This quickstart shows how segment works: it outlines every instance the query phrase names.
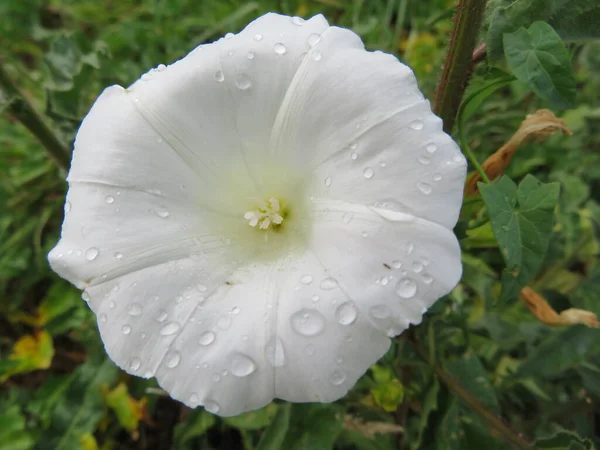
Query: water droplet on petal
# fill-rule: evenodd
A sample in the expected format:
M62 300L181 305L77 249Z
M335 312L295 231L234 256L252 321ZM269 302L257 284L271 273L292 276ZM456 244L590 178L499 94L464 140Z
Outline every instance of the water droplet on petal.
M412 269L415 273L419 273L424 269L424 265L420 262L418 261L416 261L412 263Z
M219 382L221 378L221 377L218 373L214 373L212 376L212 380L215 382Z
M352 220L354 216L353 213L348 212L343 214L342 219L344 223L349 224Z
M122 334L127 335L129 335L130 334L132 330L131 326L127 325L123 325L121 329Z
M382 286L386 286L389 282L389 278L385 276L380 279L380 282Z
M403 298L408 299L414 297L417 292L417 283L413 279L409 278L403 278L398 281L396 287L396 291L397 295Z
M305 20L305 19L302 18L297 16L295 16L291 18L292 23L296 25L301 26L304 24Z
M181 360L181 355L178 351L173 351L169 356L168 354L167 359L166 364L168 368L174 368L178 366Z
M89 302L90 298L90 297L87 291L83 291L85 292L82 292L82 298L85 302Z
M274 46L274 52L279 55L282 55L286 53L287 51L287 49L284 44L280 43L276 43Z
M433 281L433 277L431 275L427 274L423 274L422 277L424 283L427 284L431 284Z
M300 280L302 284L308 285L312 283L313 279L313 278L311 275L307 274L305 275L303 275Z
M315 336L321 333L325 329L326 319L322 314L316 310L304 308L291 315L290 320L291 324L294 331L301 335L308 336Z
M204 407L206 411L213 414L217 414L219 412L220 408L220 407L216 402L212 401L206 401Z
M71 203L68 201L67 200L64 206L64 210L65 214L68 214L71 210Z
M207 346L213 343L215 339L216 336L214 332L210 331L206 331L200 335L198 343L203 346Z
M387 318L391 316L392 315L392 311L390 307L386 305L376 305L372 307L371 307L369 311L370 315L375 319L382 320Z
M129 305L128 304L127 310L128 314L132 316L138 316L142 315L143 311L143 309L141 305L137 303L133 303Z
M358 313L357 309L352 302L348 301L343 303L336 309L335 314L337 320L340 324L345 325L349 325L353 323L357 319Z
M100 251L96 248L94 247L90 247L86 252L85 256L88 261L93 261L98 256L99 252Z
M326 187L330 187L332 183L332 177L328 177L326 178L325 178L324 182Z
M429 143L431 144L426 145L426 151L430 153L431 154L435 153L437 150L437 146L435 144Z
M224 37L224 38L228 40L232 38L234 35L233 33L229 32L230 33L226 33Z
M190 404L195 405L199 402L199 398L197 394L196 393L192 393L189 398L188 400Z
M164 336L172 335L176 333L180 330L181 327L179 323L175 322L169 322L162 326L160 330L160 334Z
M123 258L123 254L119 252L115 252L114 255L115 258L119 260Z
M112 299L109 303L109 307L110 309L114 309L116 305L116 304Z
M431 194L432 190L432 186L424 182L419 182L417 183L417 187L423 194L427 195Z
M231 362L231 373L238 377L244 377L249 375L253 373L256 369L256 365L254 361L248 356L241 353L237 353L232 356Z
M110 196L106 196L105 201L107 204L111 204L114 203L115 200L114 197L109 195Z
M374 172L372 168L368 167L364 169L363 174L363 175L365 179L370 179L374 176Z
M337 287L338 283L335 279L331 278L325 278L320 284L320 288L323 290L331 290Z
M313 50L315 51L311 52L312 59L316 61L320 61L322 58L322 53L318 50Z
M100 314L99 318L100 322L105 323L107 322L107 315L105 314Z
M358 157L358 156L357 152L354 152L354 151L350 153L351 158L352 160L356 160Z
M311 33L313 34L309 35L307 42L310 47L312 47L316 45L321 39L321 35L317 33Z
M437 182L441 180L442 180L442 175L438 173L435 173L433 176L433 180Z
M414 247L415 247L413 243L411 242L407 242L406 245L406 254L409 255L414 251Z
M424 123L420 120L416 120L412 122L409 125L411 129L416 130L422 130L424 126Z
M241 90L246 90L250 88L252 84L251 80L248 76L244 74L241 74L236 76L235 81L236 86Z
M273 336L266 345L265 350L267 359L272 367L282 367L285 363L285 354L283 345L281 341L277 336Z
M141 365L141 359L136 357L133 357L129 362L129 369L133 371L137 371Z
M163 322L167 319L168 315L166 311L162 310L159 310L155 320L158 322Z
M166 68L167 67L163 64L159 64L157 67L157 70L160 72L164 71Z
M207 287L204 285L200 283L201 284L196 285L196 288L199 292L204 293L207 291Z
M166 208L162 207L158 207L160 208L156 208L155 211L156 215L161 218L166 218L170 215L169 211Z
M261 34L255 34L254 39L257 41L259 41L263 39L263 35Z
M254 59L255 55L255 53L253 52L248 52L246 55L247 59L251 60Z
M225 78L223 72L219 70L215 73L214 78L216 81L220 83L224 81Z
M240 310L240 308L236 306L234 306L230 311L230 313L235 315L239 314Z
M418 157L418 162L423 165L427 165L430 164L431 160L428 158L423 156L419 156L421 157Z
M338 386L342 384L346 380L346 376L344 372L340 371L335 371L330 375L330 380L333 385Z

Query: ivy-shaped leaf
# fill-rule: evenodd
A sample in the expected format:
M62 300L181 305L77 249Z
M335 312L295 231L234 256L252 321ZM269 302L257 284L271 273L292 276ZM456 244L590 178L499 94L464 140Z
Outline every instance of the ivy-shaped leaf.
M537 95L551 103L555 108L566 108L573 105L576 92L575 78L568 51L561 39L551 26L544 22L534 22L529 29L521 28L514 32L503 35L504 50L510 69L520 81L528 85Z
M517 188L516 184L509 178L504 176L497 182L493 184L479 184L481 194L488 209L494 233L507 267L502 274L503 290L503 298L507 299L517 295L519 290L534 277L542 264L552 231L553 217L553 211L558 201L559 191L559 183L541 184L533 175L527 175Z

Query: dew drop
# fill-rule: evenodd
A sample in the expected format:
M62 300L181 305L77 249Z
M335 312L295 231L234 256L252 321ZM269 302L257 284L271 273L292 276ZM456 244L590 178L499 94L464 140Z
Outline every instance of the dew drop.
M331 278L325 278L320 284L320 288L323 290L330 290L334 289L338 286L338 282L335 279Z
M320 297L316 294L312 296L311 299L314 303L318 302L320 299Z
M392 311L390 307L386 305L376 305L372 307L371 307L369 311L369 314L375 319L382 320L387 318L391 316L392 315Z
M85 292L82 292L82 298L85 302L89 302L90 298L90 297L87 291L83 291Z
M68 201L66 201L64 206L64 210L65 214L68 214L71 210L71 203Z
M315 336L319 334L324 330L326 321L325 317L319 312L315 310L303 308L290 316L290 320L293 330L299 334L305 336Z
M380 279L380 282L382 286L386 286L389 282L389 278L385 276Z
M318 50L316 50L311 53L312 58L316 61L320 61L322 58L322 53Z
M207 346L213 343L215 339L216 336L214 332L210 331L206 331L200 335L198 343L203 346Z
M312 47L316 45L321 39L321 38L320 34L316 33L312 33L311 36L310 34L307 41L309 46Z
M424 269L424 265L420 262L418 261L416 261L412 263L412 269L415 273L419 273Z
M267 359L272 367L280 367L284 366L285 362L285 354L283 345L281 341L277 336L273 336L266 345L265 350L266 355Z
M207 287L203 284L199 283L201 284L196 285L196 289L201 293L205 293L207 291Z
M431 144L427 144L425 148L427 149L425 150L431 154L435 153L437 151L437 147L435 144L429 143Z
M342 219L344 223L349 224L352 220L354 216L353 213L347 212L343 214Z
M110 195L105 197L105 201L107 204L111 204L114 203L115 200L114 197Z
M196 393L192 393L189 398L188 400L190 404L195 405L199 402L199 398L197 394Z
M324 182L326 187L330 187L332 183L332 177L328 177L326 178L325 178Z
M433 281L433 277L431 275L427 274L423 274L422 277L424 283L427 284L431 284Z
M241 90L248 90L252 85L251 79L246 75L245 74L241 74L236 76L235 81L236 86Z
M109 307L110 309L114 309L116 305L116 304L112 299L109 303Z
M411 129L416 130L418 131L423 129L424 125L424 123L420 120L416 120L412 122L409 125Z
M248 356L241 353L237 353L232 356L231 362L231 372L234 376L241 377L245 377L253 373L256 369L256 365L254 361Z
M219 412L220 408L220 407L216 402L212 401L207 401L204 406L205 410L208 412L213 414L217 414Z
M217 319L217 326L222 329L225 330L229 329L231 327L232 321L230 317L225 315L223 315Z
M362 237L367 238L368 236L368 232L364 231L361 233Z
M263 39L263 35L261 34L255 34L254 39L257 41L261 41Z
M418 162L423 165L427 165L430 164L431 160L429 158L422 156L421 155L418 159Z
M221 377L218 373L214 373L212 376L212 380L215 382L219 382L221 378Z
M276 43L274 46L274 52L279 55L282 55L286 53L287 51L287 49L284 44L280 43Z
M365 179L370 179L374 176L374 172L372 168L368 167L364 169L363 174L363 175Z
M431 194L432 190L432 186L424 182L419 182L417 183L417 187L423 194L427 195Z
M435 173L433 176L433 180L437 182L441 180L442 180L442 175L439 173Z
M93 247L91 247L86 251L85 256L88 261L92 261L98 257L99 251L97 248Z
M123 258L123 254L119 252L115 252L114 255L114 257L118 260L122 259Z
M303 25L305 21L303 18L296 16L295 16L291 18L292 23L296 25L301 26Z
M159 64L157 67L157 70L160 72L164 71L166 68L167 67L163 64Z
M222 71L218 70L214 75L214 79L218 82L220 83L224 81L225 77Z
M123 325L121 329L122 334L127 335L129 335L130 334L132 330L131 326L127 325Z
M239 314L240 310L240 308L236 306L234 306L230 311L231 314L235 315Z
M163 218L163 219L168 217L170 215L169 211L165 208L164 207L160 207L155 209L155 212L158 217Z
M162 326L160 330L160 334L164 336L172 335L176 333L180 330L181 327L179 323L175 322L169 322Z
M230 32L226 34L225 34L224 38L228 40L232 38L234 35L234 34Z
M143 311L143 309L141 305L137 303L133 303L129 305L128 305L127 309L128 315L136 317L142 315Z
M344 372L340 371L335 371L330 375L330 380L333 385L338 386L342 384L346 380L346 376Z
M357 309L352 302L348 301L343 303L336 309L335 314L337 320L340 324L345 325L349 325L353 323L357 319L358 313Z
M162 323L163 322L167 319L168 315L166 311L162 310L159 310L155 320L158 322Z
M100 322L105 323L107 322L107 315L105 314L100 314L99 318Z
M129 362L129 369L133 371L137 371L140 368L141 364L141 359L136 357L133 357Z
M255 58L255 53L251 51L246 54L247 59L251 60Z
M166 364L168 368L176 368L179 364L181 360L181 355L178 351L174 351L168 356Z
M412 254L412 251L413 253L415 247L413 243L409 241L408 243L407 241L405 248L407 256L408 255Z
M308 285L312 283L313 279L313 278L311 275L307 274L305 275L303 275L300 280L302 284Z
M403 278L398 281L396 287L396 291L397 295L403 298L408 299L414 297L417 292L417 283L413 279L409 278Z
M356 160L358 157L358 156L357 152L352 151L350 154L352 160Z

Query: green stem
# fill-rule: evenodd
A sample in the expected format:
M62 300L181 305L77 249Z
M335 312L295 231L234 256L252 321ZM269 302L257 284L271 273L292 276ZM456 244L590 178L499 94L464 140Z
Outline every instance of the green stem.
M3 67L0 61L0 90L8 101L7 111L16 119L24 125L41 143L51 157L61 169L67 170L70 164L71 154L69 150L28 101L19 90Z
M471 75L473 64L473 55L486 4L486 0L459 0L454 14L454 27L450 37L448 54L442 75L438 84L434 110L437 115L442 118L445 131L449 133L452 131L461 100Z
M465 154L484 182L489 184L491 182L485 171L477 159L475 155L469 145L466 138L464 131L465 126L459 126L459 138L461 145L461 147Z
M503 419L497 416L492 412L467 390L461 386L457 380L452 377L440 364L434 364L432 368L435 372L437 376L445 385L450 390L460 397L461 401L477 413L488 425L499 433L507 442L520 449L531 449L530 441L515 431L506 424ZM409 339L410 344L423 361L428 362L428 353L416 342L412 339Z

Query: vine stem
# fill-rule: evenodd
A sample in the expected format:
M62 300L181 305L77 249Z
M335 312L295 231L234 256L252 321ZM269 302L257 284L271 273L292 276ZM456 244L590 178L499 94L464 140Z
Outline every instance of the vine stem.
M419 344L414 338L407 339L412 347L422 360L432 367L437 377L443 382L446 387L457 395L463 402L480 416L488 425L499 433L508 442L518 449L531 449L531 444L528 439L508 426L502 418L497 416L467 390L439 364L431 364L429 360L429 354Z
M436 92L434 111L443 121L444 130L448 133L452 131L461 100L471 75L473 66L473 55L487 0L458 0L453 20L454 27L451 33L447 58Z
M71 153L62 141L37 112L33 106L20 91L4 68L0 59L0 93L5 97L8 104L6 108L9 114L24 125L39 141L43 146L49 155L61 169L67 170L70 164Z

